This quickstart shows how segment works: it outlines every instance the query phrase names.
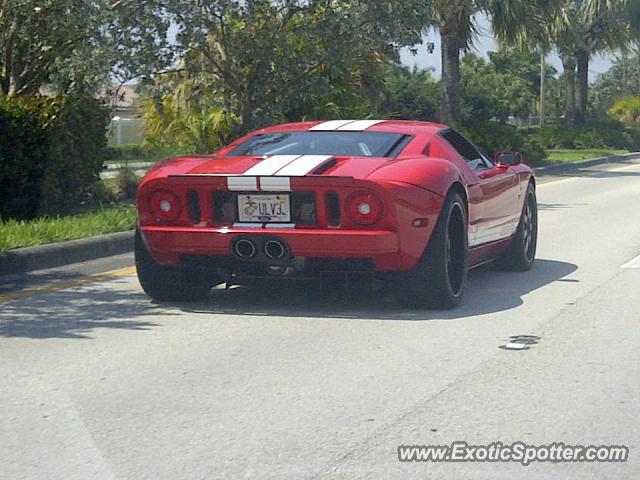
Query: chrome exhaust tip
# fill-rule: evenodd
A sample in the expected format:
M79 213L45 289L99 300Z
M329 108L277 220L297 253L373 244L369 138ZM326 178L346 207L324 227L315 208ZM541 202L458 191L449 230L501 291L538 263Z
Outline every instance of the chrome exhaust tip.
M280 260L284 258L287 254L287 248L284 243L278 240L271 239L266 241L263 248L263 251L266 257L273 260Z
M256 256L257 251L255 243L253 241L246 239L240 239L234 243L233 247L233 251L236 256L242 259L250 259Z

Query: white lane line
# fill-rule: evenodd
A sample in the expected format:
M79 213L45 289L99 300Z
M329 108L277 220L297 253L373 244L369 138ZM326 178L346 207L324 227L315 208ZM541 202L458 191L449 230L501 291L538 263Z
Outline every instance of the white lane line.
M622 266L621 268L630 269L640 269L640 255L623 265Z

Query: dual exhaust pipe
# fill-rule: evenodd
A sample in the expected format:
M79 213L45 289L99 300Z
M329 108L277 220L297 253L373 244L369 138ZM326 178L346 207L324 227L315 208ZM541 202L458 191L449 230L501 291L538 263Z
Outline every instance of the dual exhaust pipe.
M283 260L289 256L289 250L286 244L281 240L273 238L268 239L260 245L254 240L250 238L243 237L234 241L232 245L232 250L235 256L243 260L251 260L257 257L261 254L269 260Z

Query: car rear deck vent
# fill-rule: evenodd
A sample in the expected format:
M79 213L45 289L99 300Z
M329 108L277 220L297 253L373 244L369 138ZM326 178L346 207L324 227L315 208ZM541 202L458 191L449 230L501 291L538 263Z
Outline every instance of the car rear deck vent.
M198 192L192 190L187 193L188 212L190 220L194 223L199 223L201 220L201 212L199 196Z
M328 221L328 225L333 226L339 226L341 223L341 212L339 196L336 192L328 192L326 195L326 201Z

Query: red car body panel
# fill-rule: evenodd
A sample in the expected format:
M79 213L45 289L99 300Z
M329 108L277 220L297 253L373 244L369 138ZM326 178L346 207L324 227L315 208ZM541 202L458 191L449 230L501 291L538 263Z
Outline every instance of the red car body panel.
M278 186L284 177L242 175L265 160L265 157L227 156L235 147L255 135L288 131L308 131L324 122L305 122L275 126L251 133L212 155L175 157L159 163L145 176L139 188L137 199L140 232L149 251L156 261L168 265L180 265L182 255L233 257L231 243L240 236L276 237L286 242L293 258L373 259L377 271L404 271L415 266L429 241L448 192L454 187L466 197L468 208L468 227L471 267L492 259L507 247L518 223L527 186L533 174L530 168L522 164L510 167L498 166L475 171L440 134L448 128L442 125L421 122L383 121L369 127L365 131L390 132L413 136L396 158L334 156L320 174L286 177L287 192L313 192L315 196L315 223L290 225L267 224L253 225L216 220L212 198L218 192L244 191L240 185L247 184L246 192L275 191L268 187L274 180ZM374 225L361 225L351 220L345 209L345 199L355 192L371 192L381 200L384 212ZM182 208L178 216L170 221L159 219L151 207L151 198L157 191L173 193L179 200ZM340 225L331 225L327 194L331 192L337 192L340 204ZM187 206L189 194L198 201L199 211L197 221L190 217Z

